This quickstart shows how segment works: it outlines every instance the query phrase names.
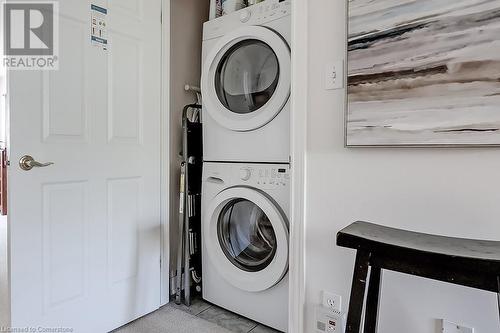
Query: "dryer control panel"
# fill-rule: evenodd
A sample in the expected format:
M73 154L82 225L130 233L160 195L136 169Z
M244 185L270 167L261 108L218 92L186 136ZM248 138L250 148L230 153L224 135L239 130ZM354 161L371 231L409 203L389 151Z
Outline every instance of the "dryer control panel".
M272 21L291 15L291 2L288 0L284 1L278 0L267 0L262 2L212 20L205 23L203 32L204 36L202 40L206 40L219 37L222 35L239 27L247 25L259 26L263 26Z
M284 165L281 167L275 165L269 166L263 165L253 166L242 166L240 169L240 173L239 177L243 184L251 186L256 188L267 189L271 189L284 188L288 186L290 181L290 171L288 166Z

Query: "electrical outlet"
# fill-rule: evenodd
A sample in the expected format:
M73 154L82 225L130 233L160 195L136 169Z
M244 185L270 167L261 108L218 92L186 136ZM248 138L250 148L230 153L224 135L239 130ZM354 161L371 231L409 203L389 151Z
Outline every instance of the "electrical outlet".
M346 317L345 314L332 312L330 309L323 306L316 306L316 318L315 333L345 333L345 321Z
M463 326L450 322L446 321L447 320L441 320L442 324L442 333L474 333L474 328L467 327Z
M338 295L329 292L323 291L323 306L332 310L339 313L342 312L342 297Z

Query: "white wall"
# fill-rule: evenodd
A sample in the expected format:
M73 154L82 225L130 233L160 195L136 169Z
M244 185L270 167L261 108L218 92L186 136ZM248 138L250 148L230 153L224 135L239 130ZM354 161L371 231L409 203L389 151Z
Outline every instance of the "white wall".
M182 110L185 105L196 102L194 95L183 90L186 83L196 85L200 84L201 67L202 25L208 18L209 0L171 0L170 17L171 27L170 82L170 155L171 170L170 175L170 234L171 246L170 257L171 269L175 268L177 251L178 227L178 212L180 165L179 154L182 149L182 133L181 122Z
M345 57L346 0L309 0L309 86L307 151L306 234L306 332L314 332L314 307L320 300L322 289L343 295L345 311L347 307L354 260L354 251L335 247L335 235L342 228L356 220L365 220L396 227L451 236L500 240L500 149L344 149L344 91L324 91L323 86L323 71L325 63ZM475 327L477 333L498 332L499 323L496 295L470 289L393 273L385 273L383 284L379 333L437 333L436 318L444 318Z
M10 309L9 308L8 272L7 249L7 238L8 240L7 231L7 218L4 216L0 216L0 327L8 327L10 317L9 314Z

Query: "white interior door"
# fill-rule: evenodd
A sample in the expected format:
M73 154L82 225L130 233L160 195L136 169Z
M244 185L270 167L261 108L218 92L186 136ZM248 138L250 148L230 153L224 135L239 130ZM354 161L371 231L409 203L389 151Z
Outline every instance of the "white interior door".
M8 95L10 112L9 193L11 325L15 327L67 327L83 333L109 331L158 308L160 304L160 116L161 64L161 0L60 0L60 70L51 72L29 71L10 71L9 76ZM108 51L90 44L91 3L108 9L109 46ZM52 166L24 171L18 166L22 155L30 155L40 162L54 162Z

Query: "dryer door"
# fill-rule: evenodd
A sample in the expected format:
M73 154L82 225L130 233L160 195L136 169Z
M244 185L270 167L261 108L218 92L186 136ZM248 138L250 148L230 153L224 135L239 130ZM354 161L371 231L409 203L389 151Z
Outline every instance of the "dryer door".
M203 70L202 87L205 109L221 126L236 131L249 131L257 129L269 123L284 107L290 95L290 82L291 58L289 46L283 38L274 31L264 27L248 26L239 29L222 37L206 58Z
M235 187L221 192L212 202L208 208L205 222L204 241L207 254L216 268L227 281L239 289L254 292L267 290L281 281L288 269L288 261L289 251L288 247L289 237L288 223L285 216L275 202L264 193L249 188Z

